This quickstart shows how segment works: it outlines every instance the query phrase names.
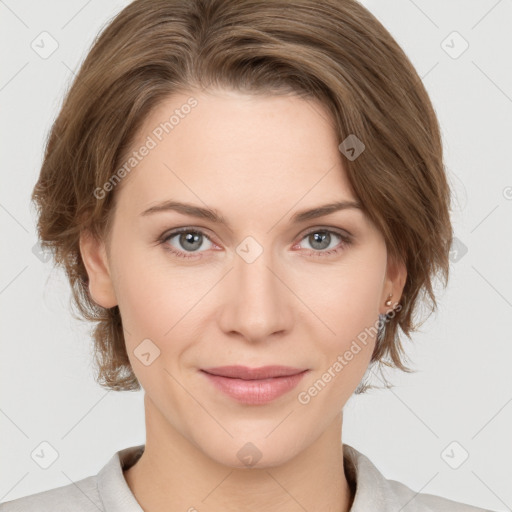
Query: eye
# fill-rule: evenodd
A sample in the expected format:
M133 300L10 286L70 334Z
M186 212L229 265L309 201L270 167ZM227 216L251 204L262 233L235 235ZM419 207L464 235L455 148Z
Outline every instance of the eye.
M325 257L330 255L339 253L352 243L351 237L347 234L330 229L325 228L316 228L310 231L301 239L307 241L312 248L309 252L310 255L317 257ZM336 243L336 239L338 239L338 243Z
M214 245L206 233L199 229L184 227L165 234L158 241L163 245L165 249L169 251L174 255L181 258L192 258L197 259L202 257L202 253L206 250L211 249ZM325 257L339 253L352 243L351 235L328 228L316 228L311 230L302 237L301 241L306 240L312 249L307 250L308 256L319 257ZM294 244L294 248L301 244ZM206 248L203 246L207 242Z
M188 258L197 258L202 256L200 250L206 240L212 245L210 238L203 232L199 230L188 228L180 228L164 235L164 236L160 241L164 246L168 250L179 257ZM176 239L174 244L170 242L174 239ZM206 247L206 249L211 248L211 245Z

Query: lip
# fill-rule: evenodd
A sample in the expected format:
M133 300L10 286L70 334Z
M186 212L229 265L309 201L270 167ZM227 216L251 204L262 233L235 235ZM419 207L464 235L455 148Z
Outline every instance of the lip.
M304 368L296 368L287 366L277 365L265 366L253 368L239 365L232 365L230 366L226 366L206 368L202 369L204 372L215 375L225 377L241 379L247 380L262 379L295 375L304 371Z
M303 377L310 370L283 366L267 366L256 368L251 368L244 366L225 366L203 369L201 371L217 389L241 403L255 405L268 403L295 388Z

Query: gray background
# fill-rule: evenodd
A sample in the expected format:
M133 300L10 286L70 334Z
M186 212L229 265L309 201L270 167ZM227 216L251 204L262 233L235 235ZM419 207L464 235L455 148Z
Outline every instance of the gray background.
M455 200L453 219L457 242L452 255L451 280L446 291L439 290L439 310L405 346L416 373L409 375L391 372L386 375L397 385L394 389L351 398L345 409L343 440L366 454L388 478L399 480L415 490L501 511L512 509L511 466L512 382L510 364L512 353L512 175L510 157L512 118L512 6L510 1L368 0L362 2L379 18L410 57L429 91L442 127L447 166ZM69 289L65 276L31 252L37 241L29 197L38 175L45 140L65 92L97 33L128 1L70 0L37 2L0 0L0 33L2 52L0 83L2 164L1 168L0 215L2 234L0 305L2 341L0 363L1 393L0 502L67 484L98 472L116 450L144 442L143 392L110 393L94 383L91 364L89 326L73 319L69 310ZM40 467L30 456L46 440L58 453L58 458L47 470ZM44 59L30 47L44 30L59 43L55 53ZM456 470L447 463L456 464L466 451L470 457ZM470 46L456 57L464 38Z

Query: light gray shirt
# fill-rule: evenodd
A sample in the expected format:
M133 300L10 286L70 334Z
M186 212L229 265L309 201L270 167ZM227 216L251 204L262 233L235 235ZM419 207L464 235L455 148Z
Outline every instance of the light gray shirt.
M123 471L135 463L143 452L145 444L126 448L115 453L97 475L88 477L71 484L41 492L0 504L0 512L144 512L140 506L124 478ZM354 448L344 443L344 464L347 480L356 490L355 496L350 512L397 512L402 509L407 512L494 512L487 509L479 508L430 494L418 493L398 481L386 479L366 456Z

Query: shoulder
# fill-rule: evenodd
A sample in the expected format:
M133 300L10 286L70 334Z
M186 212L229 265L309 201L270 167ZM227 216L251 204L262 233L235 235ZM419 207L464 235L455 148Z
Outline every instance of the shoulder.
M365 512L369 510L378 510L382 512L395 512L402 509L408 512L494 512L490 510L451 500L440 496L417 492L400 482L393 480L387 479L371 461L368 457L351 446L343 443L344 465L347 478L355 488L355 493L353 503L350 512Z
M484 509L460 502L454 501L440 496L424 493L419 493L414 491L402 483L394 480L386 480L389 490L389 495L392 501L409 505L404 509L411 512L449 512L493 512L488 509Z
M142 512L123 475L123 470L129 467L136 462L143 452L145 445L137 445L117 451L95 476L90 476L64 486L33 494L28 496L5 502L0 504L0 512L101 512L107 510L111 511L136 512Z
M37 493L31 495L6 502L0 504L0 512L44 512L48 511L57 512L67 512L71 510L74 512L96 512L104 510L98 491L96 476L91 476L76 482L60 487Z

